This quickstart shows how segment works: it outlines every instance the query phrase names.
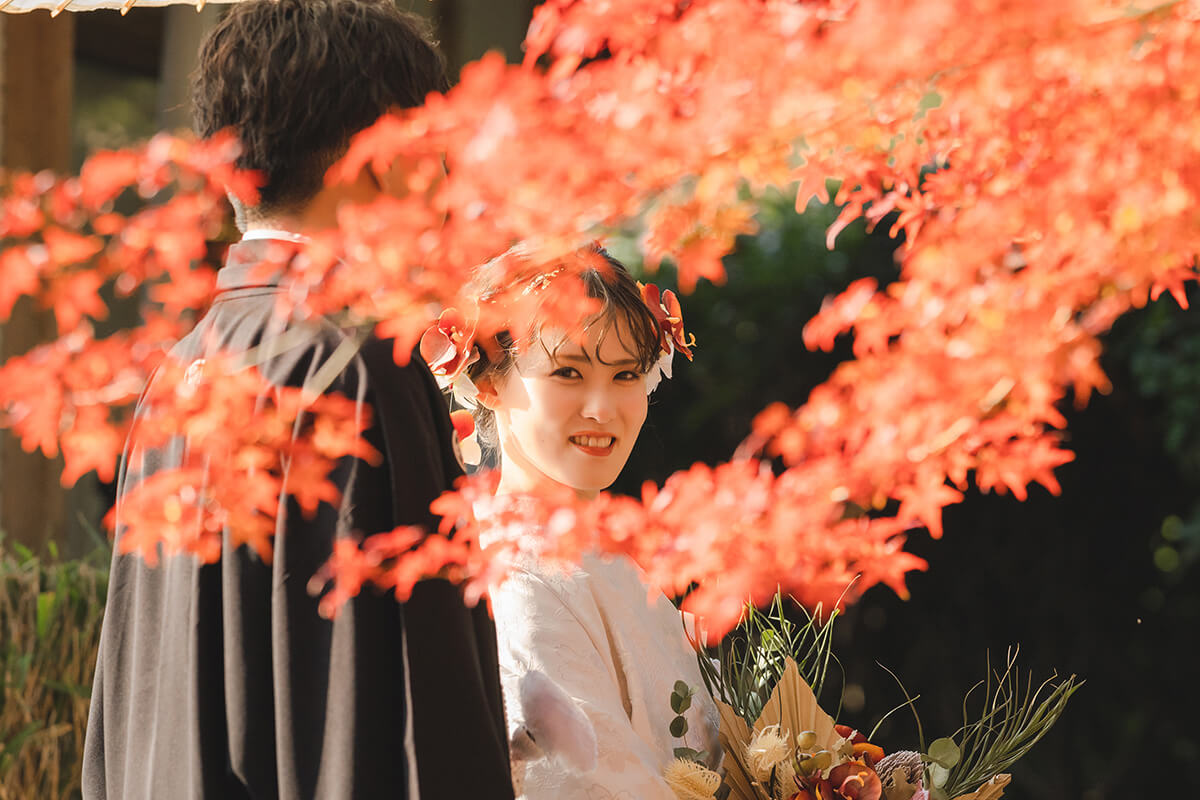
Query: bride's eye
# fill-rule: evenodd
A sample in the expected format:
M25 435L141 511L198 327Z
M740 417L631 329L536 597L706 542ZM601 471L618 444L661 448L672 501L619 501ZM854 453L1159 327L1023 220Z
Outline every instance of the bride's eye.
M639 381L644 375L644 373L631 370L623 370L615 376L618 381L626 382Z
M554 377L571 378L577 378L582 376L576 368L568 366L564 366L556 369L550 375Z

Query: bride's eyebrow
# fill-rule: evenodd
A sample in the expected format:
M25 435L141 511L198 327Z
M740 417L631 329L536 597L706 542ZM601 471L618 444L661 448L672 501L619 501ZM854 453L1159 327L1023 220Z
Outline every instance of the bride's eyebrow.
M573 361L583 363L592 363L592 358L583 352L580 353L556 354L555 358L558 360L569 361Z
M593 359L585 353L577 353L558 356L559 360L574 361L582 363L592 363ZM629 358L625 359L620 359L613 362L602 362L605 366L622 367L627 367L640 366L640 361L635 358Z

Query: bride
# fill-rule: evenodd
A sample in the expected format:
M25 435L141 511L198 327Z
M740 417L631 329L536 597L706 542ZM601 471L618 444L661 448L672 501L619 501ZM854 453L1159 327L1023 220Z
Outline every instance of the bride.
M644 574L631 559L591 554L569 568L534 560L522 564L492 596L509 730L513 737L514 784L529 800L675 800L663 775L681 741L671 736L672 692L678 680L697 690L684 714L689 722L686 744L719 760L717 711L706 692L678 610L660 590L651 598ZM497 495L508 501L544 488L568 487L583 497L593 497L618 478L647 416L648 397L675 345L626 269L602 250L590 247L570 257L584 262L566 271L580 276L588 295L599 302L600 310L574 330L562 330L536 320L528 336L505 332L477 348L478 356L467 368L478 432L501 457ZM520 741L535 729L528 689L551 681L550 699L563 698L589 741L594 731L594 759L542 757L523 762L524 754L547 742ZM560 267L520 280L520 294L553 295ZM482 303L506 287L485 284L476 298Z

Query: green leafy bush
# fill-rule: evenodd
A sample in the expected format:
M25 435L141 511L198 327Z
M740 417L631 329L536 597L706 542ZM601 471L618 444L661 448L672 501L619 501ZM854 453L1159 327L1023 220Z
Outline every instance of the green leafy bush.
M104 548L79 561L60 561L52 545L48 559L40 559L20 544L5 543L0 535L0 800L55 800L79 797L80 764L92 679L107 587L109 553Z

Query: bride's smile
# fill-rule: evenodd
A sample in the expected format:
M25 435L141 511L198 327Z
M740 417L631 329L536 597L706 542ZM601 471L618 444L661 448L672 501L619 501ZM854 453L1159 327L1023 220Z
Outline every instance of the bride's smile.
M628 458L647 414L646 376L637 355L628 323L618 315L615 319L595 320L581 332L550 330L516 359L515 369L482 387L481 401L495 411L502 465L500 492L525 492L550 483L567 486L586 496L594 494L614 483Z
M594 432L584 432L569 437L569 441L588 455L597 456L607 456L612 454L616 440L615 436Z

